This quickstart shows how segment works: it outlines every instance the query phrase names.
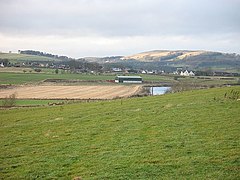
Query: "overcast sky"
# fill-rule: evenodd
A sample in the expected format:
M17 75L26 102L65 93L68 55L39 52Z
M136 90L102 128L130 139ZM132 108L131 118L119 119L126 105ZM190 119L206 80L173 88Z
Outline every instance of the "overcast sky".
M78 58L80 57L93 56L128 55L140 52L159 49L178 50L186 49L193 50L208 50L225 52L240 53L240 0L0 0L0 51L13 51L30 49Z

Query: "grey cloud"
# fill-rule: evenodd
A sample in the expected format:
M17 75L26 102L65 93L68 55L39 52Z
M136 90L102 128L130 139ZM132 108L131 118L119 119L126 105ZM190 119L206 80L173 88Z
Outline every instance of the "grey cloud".
M80 57L80 56L125 54L128 55L137 52L154 49L194 49L217 50L231 52L239 52L240 30L240 0L134 0L0 0L0 49L34 49L61 54L62 52L70 56Z
M236 32L240 31L240 11L239 13L240 1L214 0L210 1L204 0L197 1L187 0L163 1L164 0L137 0L133 1L123 0L122 1L116 0L71 0L67 1L61 0L53 0L49 1L45 0L21 0L11 0L9 1L0 1L0 24L1 22L0 31L7 32L41 34L63 34L84 35L95 34L105 36L125 36L178 34L184 35L189 34L207 34L211 33Z

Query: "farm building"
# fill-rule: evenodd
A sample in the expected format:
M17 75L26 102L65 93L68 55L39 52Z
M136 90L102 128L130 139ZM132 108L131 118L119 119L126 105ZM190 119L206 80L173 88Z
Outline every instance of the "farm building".
M142 83L142 77L138 76L118 76L115 78L115 82L118 83Z

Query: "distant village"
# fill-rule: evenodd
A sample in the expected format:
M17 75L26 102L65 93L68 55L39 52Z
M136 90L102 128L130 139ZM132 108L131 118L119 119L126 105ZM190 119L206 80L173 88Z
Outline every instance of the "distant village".
M173 70L158 69L153 70L145 69L140 67L136 68L132 67L130 68L126 66L120 64L112 63L104 63L90 62L84 59L85 58L79 59L75 59L64 56L53 55L48 53L44 53L39 51L31 51L33 50L21 51L19 49L18 53L21 54L36 55L34 56L53 58L53 60L29 60L11 61L8 59L0 59L0 68L9 67L21 67L32 68L36 72L41 72L42 69L45 68L53 69L53 73L89 73L93 74L104 73L127 74L134 74L165 75L186 76L186 77L190 76L231 76L229 77L236 76L240 76L240 73L235 73L223 72L208 70L192 70L186 67L177 67ZM11 52L8 53L11 54Z
M40 73L42 68L47 68L52 69L56 72L58 73L58 71L64 72L79 73L93 73L91 74L99 73L103 73L136 74L144 74L155 75L159 74L164 75L170 74L180 76L231 76L229 77L236 76L240 76L240 74L238 73L219 72L211 71L198 71L190 70L182 68L177 68L177 70L172 72L166 72L163 70L153 70L139 69L123 68L115 67L107 68L102 65L95 63L89 63L83 60L83 61L70 60L69 62L60 62L62 61L56 62L35 62L31 61L27 62L9 63L9 61L0 59L0 68L9 67L24 67L33 68L33 70Z

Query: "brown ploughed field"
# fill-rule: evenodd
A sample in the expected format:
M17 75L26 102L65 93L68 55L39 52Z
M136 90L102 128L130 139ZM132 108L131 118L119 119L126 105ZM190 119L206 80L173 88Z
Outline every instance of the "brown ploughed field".
M135 94L139 91L141 86L125 86L121 85L123 86L27 86L17 87L9 89L1 89L0 92L0 98L4 98L12 94L16 94L16 98L19 99L112 99L118 97L128 97Z

